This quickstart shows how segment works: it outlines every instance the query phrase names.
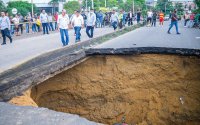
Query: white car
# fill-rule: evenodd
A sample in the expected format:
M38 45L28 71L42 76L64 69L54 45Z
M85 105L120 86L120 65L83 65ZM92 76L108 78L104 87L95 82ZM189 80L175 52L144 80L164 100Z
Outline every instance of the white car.
M165 15L164 20L167 21L170 19L169 15Z

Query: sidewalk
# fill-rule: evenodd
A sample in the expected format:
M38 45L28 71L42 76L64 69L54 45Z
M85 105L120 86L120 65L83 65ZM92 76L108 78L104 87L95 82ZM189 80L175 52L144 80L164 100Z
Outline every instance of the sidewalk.
M3 46L0 46L0 73L4 71L14 67L31 59L37 56L45 53L51 51L61 48L62 48L62 44L60 39L60 35L57 31L57 33L52 33L48 35L41 35L33 37L30 37L30 35L27 35L28 38L24 38L16 40L14 40L12 44L10 44L8 38L7 40L7 44ZM94 33L94 38L100 36L110 33L114 31L113 28L95 28ZM70 30L69 33L69 46L75 44L75 41L74 30ZM82 29L81 32L82 36L81 37L81 41L84 41L89 39L86 34L85 31L85 29ZM1 42L3 41L1 40L0 40Z

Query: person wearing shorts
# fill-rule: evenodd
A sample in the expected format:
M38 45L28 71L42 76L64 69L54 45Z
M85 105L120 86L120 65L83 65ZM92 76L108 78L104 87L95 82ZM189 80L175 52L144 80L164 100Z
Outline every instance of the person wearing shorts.
M163 25L164 19L164 13L161 11L160 10L159 17L160 26Z
M16 36L20 36L19 31L19 22L20 20L18 15L16 14L14 18L12 20L14 24L15 28Z

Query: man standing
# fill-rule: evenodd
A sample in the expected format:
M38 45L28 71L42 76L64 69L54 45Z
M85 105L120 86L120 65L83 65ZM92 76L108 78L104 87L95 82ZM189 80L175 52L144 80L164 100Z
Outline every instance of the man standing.
M129 11L127 18L128 22L128 26L133 25L133 19L134 15L133 15L132 11Z
M115 31L117 28L118 24L119 20L118 22L118 16L115 10L114 9L110 18L110 21Z
M72 20L72 24L75 30L76 38L75 42L80 42L81 38L80 40L81 35L80 31L82 30L80 29L84 27L84 21L82 16L81 16L79 11L76 11L76 15L74 16Z
M96 14L95 14L93 9L92 8L88 14L87 19L87 23L86 32L89 38L93 38L93 34L94 28L96 21Z
M46 12L44 11L46 10L42 10L42 13L40 15L40 20L42 24L43 30L43 34L47 33L48 34L49 34L48 29L48 16ZM45 33L45 31L46 31L46 32Z
M139 9L137 12L137 23L140 23L141 13L141 11Z
M150 26L152 21L152 18L153 14L151 10L150 9L147 13L147 26Z
M173 14L172 12L171 22L170 26L168 30L168 34L171 34L170 31L173 26L174 25L175 25L177 34L180 34L178 30L178 20L176 12L176 10L174 10Z
M57 23L60 31L61 39L62 42L64 47L65 46L68 45L69 40L68 29L69 21L70 23L69 17L66 13L66 11L64 8L62 11L62 14L58 16L58 18Z
M54 31L53 22L53 17L51 13L48 14L48 18L49 26L48 24L49 28L49 31Z
M123 25L123 11L121 9L118 19L119 17L118 21L119 19L119 28L122 29Z
M157 14L155 10L152 17L152 26L156 27L156 24Z
M10 43L12 43L12 39L10 34L10 30L9 32L11 26L10 23L10 21L8 17L6 15L5 17L5 12L1 12L0 22L0 26L1 32L3 39L3 43L0 45L5 45L6 43L6 38L7 36L10 40Z
M164 13L161 11L160 10L159 17L160 27L162 25L163 27L164 17Z

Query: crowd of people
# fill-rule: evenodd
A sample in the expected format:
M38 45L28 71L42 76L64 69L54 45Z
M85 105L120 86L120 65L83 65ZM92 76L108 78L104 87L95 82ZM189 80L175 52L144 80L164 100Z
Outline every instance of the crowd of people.
M112 26L114 30L121 29L127 25L129 26L133 25L133 21L139 23L146 18L147 21L147 26L156 26L157 19L159 21L159 25L162 26L164 22L165 18L165 14L161 11L157 12L158 11L150 11L152 10L147 11L146 17L142 17L141 10L137 10L134 14L132 11L126 12L123 10L118 11L114 10L110 12L103 13L100 9L100 11L95 11L92 9L86 12L82 12L75 10L73 14L69 15L65 9L63 9L60 15L57 11L55 14L47 13L43 9L40 14L33 14L29 13L24 17L19 13L14 16L15 17L10 16L5 12L1 12L0 23L1 32L3 39L2 45L6 45L6 37L10 38L10 43L12 43L12 36L14 35L19 36L24 33L25 28L25 33L29 34L30 33L34 33L43 32L43 34L49 34L49 31L59 31L61 36L61 40L63 45L64 46L68 45L69 40L68 29L74 29L74 34L76 37L75 42L81 41L81 29L85 27L86 29L86 33L89 38L93 38L94 28L101 28L107 26ZM171 19L171 23L168 32L170 35L170 31L173 26L177 27L176 28L177 34L180 34L178 30L178 17L176 11L170 13L169 18ZM192 27L195 23L195 19L197 15L193 14L186 13L184 16L185 21L184 26L187 27ZM198 20L200 23L199 17Z
M112 26L115 31L117 28L122 29L128 22L128 26L133 25L133 21L137 18L137 22L139 23L141 19L141 13L139 10L135 16L132 11L131 11L127 13L126 12L122 10L118 12L117 13L115 9L111 12L108 12L104 13L101 11L96 12L92 8L90 11L86 12L81 12L77 10L72 15L68 15L66 10L63 9L62 13L59 15L58 11L55 14L47 13L43 9L40 14L33 14L29 13L25 16L24 17L19 13L13 16L8 16L10 15L6 12L1 12L0 23L1 33L3 38L3 42L2 45L6 45L6 37L8 37L12 44L12 36L19 36L25 33L28 34L32 34L40 32L43 32L43 34L49 34L49 31L52 31L59 30L61 35L61 40L64 46L68 44L68 40L69 40L68 35L68 30L65 29L74 29L74 35L76 36L76 40L74 41L79 42L81 39L81 34L80 32L82 28L86 27L86 34L87 34L89 38L93 38L94 27L95 28L102 28L106 26ZM67 24L62 24L65 23Z

